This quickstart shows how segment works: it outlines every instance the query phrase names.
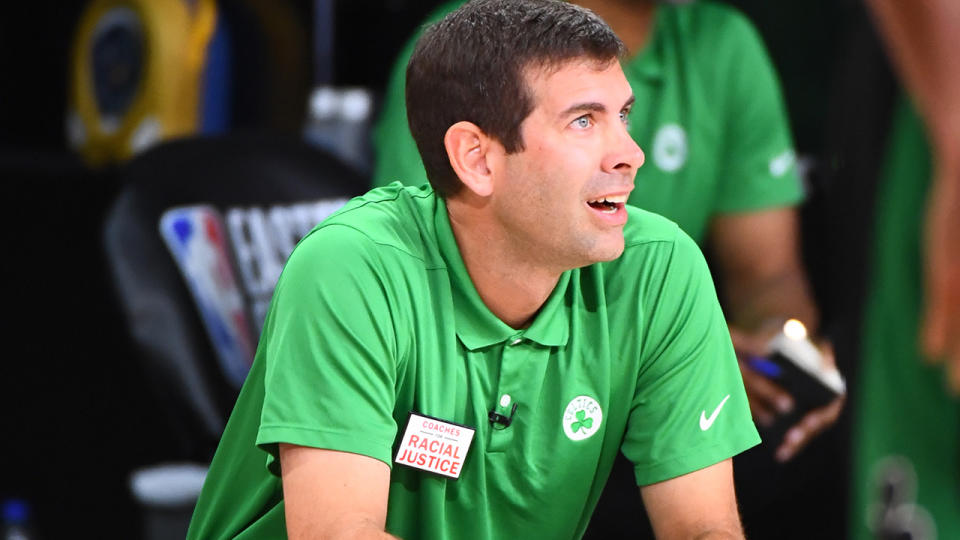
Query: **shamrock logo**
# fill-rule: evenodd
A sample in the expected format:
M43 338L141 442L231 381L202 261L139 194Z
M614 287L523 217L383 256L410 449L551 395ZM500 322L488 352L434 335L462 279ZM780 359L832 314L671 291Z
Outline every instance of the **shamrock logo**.
M581 395L572 399L566 407L560 424L565 435L572 441L580 441L591 437L601 428L603 421L603 412L597 400L587 395Z
M586 410L578 410L576 414L577 421L571 423L571 431L574 433L578 432L581 428L588 429L592 427L593 423L593 418L586 416Z

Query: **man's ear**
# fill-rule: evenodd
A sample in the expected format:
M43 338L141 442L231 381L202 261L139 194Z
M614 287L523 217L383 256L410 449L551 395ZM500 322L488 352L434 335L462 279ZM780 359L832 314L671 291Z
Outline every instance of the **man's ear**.
M489 163L491 145L496 143L476 125L467 121L461 121L449 127L444 138L444 143L451 166L465 187L479 196L484 197L491 195L493 186L491 170Z

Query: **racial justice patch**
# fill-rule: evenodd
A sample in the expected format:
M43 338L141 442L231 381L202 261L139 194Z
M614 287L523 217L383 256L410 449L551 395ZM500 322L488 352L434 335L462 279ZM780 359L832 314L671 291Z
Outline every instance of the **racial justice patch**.
M394 461L398 464L430 472L455 479L459 478L476 429L411 412L403 437L400 442Z

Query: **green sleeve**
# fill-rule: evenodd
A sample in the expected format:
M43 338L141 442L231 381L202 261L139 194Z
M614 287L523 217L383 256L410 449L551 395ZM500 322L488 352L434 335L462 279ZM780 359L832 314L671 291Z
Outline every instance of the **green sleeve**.
M426 175L418 149L409 129L405 105L405 78L406 68L420 34L419 30L405 46L398 56L393 68L385 93L379 118L374 128L372 136L375 159L372 186L379 187L398 181L406 185L417 186L427 182ZM431 23L459 7L463 0L455 0L440 7L427 17L424 25Z
M726 88L723 115L725 130L724 144L721 153L720 180L714 209L716 213L741 212L783 206L791 206L801 201L804 195L795 164L796 159L784 104L776 73L757 32L743 15L731 11L717 31L718 48L711 57L717 59L713 66L718 88Z
M267 463L276 474L277 443L281 442L361 454L392 464L391 449L397 428L394 417L397 346L390 307L383 278L385 274L374 242L356 230L342 225L328 225L312 232L294 250L279 280L265 325L260 347L265 359L264 396L261 420L256 443L274 458Z
M661 272L662 280L649 288L643 303L646 318L642 326L641 367L622 448L625 455L634 463L638 485L646 485L694 471L724 460L758 443L759 437L752 421L738 365L707 266L696 244L677 227L675 240ZM708 420L720 403L724 403L705 431L701 416Z

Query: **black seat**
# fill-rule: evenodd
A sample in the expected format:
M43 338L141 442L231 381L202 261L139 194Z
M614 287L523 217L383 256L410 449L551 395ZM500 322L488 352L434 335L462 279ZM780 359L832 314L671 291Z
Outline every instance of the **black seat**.
M164 439L169 459L208 462L214 452L245 373L241 360L250 365L263 314L278 272L296 241L325 215L367 188L367 180L329 155L296 139L251 135L232 135L215 138L196 138L167 142L134 159L120 170L121 191L105 218L104 239L108 265L136 358L145 373L158 406L169 421ZM177 252L191 216L204 220L205 242ZM215 313L226 297L229 310Z

